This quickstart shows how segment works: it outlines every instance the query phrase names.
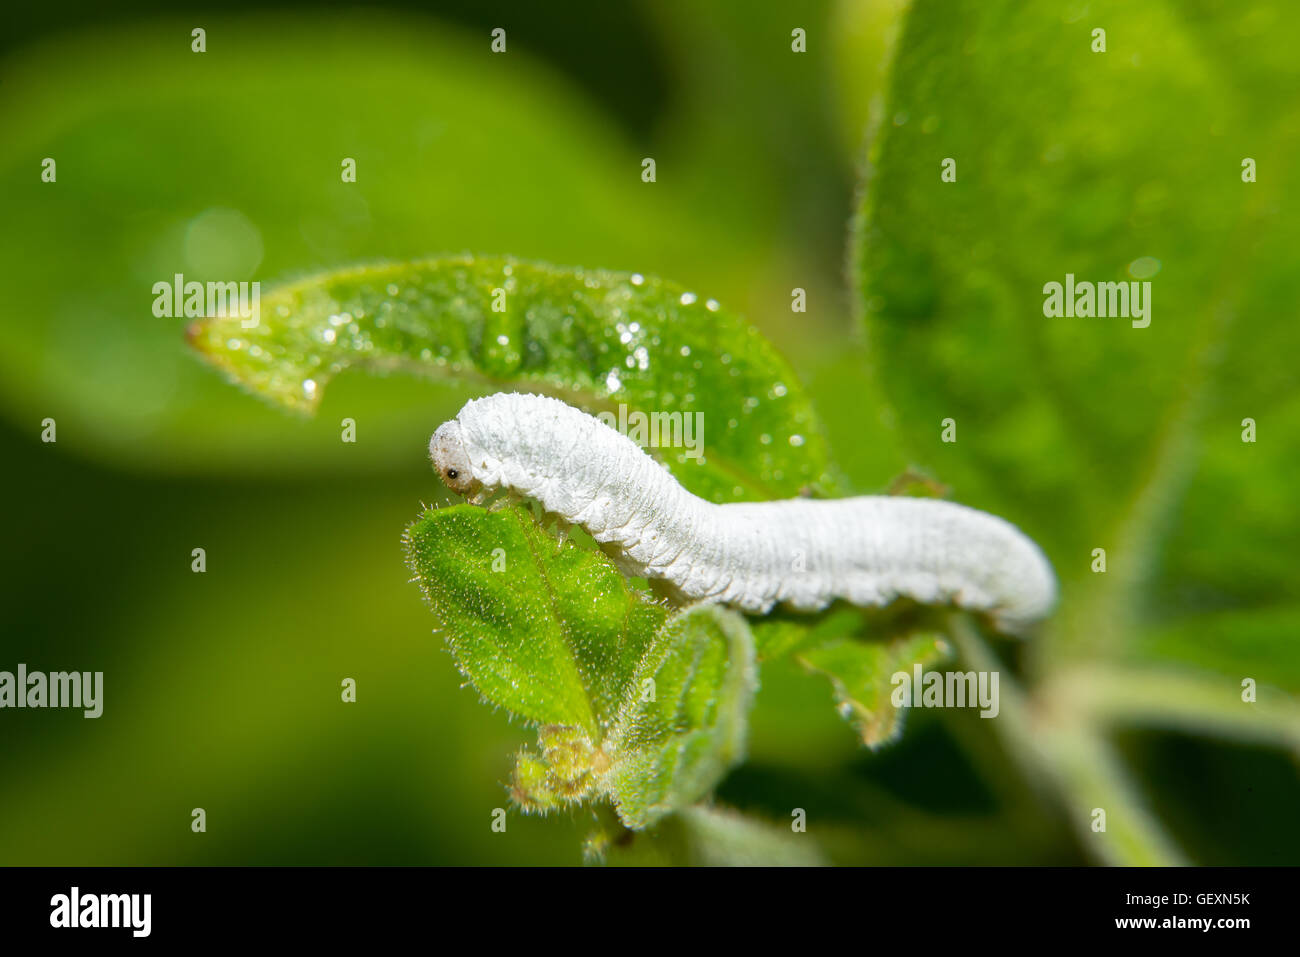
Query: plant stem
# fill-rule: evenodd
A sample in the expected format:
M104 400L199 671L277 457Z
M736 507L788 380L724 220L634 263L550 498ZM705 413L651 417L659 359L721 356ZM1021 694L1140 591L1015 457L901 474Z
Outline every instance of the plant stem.
M966 615L953 615L948 630L966 663L978 671L999 672L1000 709L998 726L1010 752L1031 778L1048 781L1061 799L1082 845L1101 862L1117 865L1173 865L1187 863L1183 855L1148 808L1115 753L1087 712L1070 707L1070 700L1028 695L1016 682L1008 678L997 657L986 646Z

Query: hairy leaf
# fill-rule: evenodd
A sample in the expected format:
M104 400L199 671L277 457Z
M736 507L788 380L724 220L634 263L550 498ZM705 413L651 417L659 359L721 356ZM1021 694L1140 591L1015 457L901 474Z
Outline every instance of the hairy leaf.
M631 693L610 734L611 766L604 785L629 827L642 827L675 809L689 806L710 793L726 771L743 757L749 709L758 685L753 640L743 616L715 605L694 607L668 621L639 665L630 687Z
M1098 726L1094 710L1116 721L1224 731L1272 742L1263 714L1295 716L1279 689L1300 690L1300 644L1296 643L1300 520L1289 485L1300 466L1300 404L1294 386L1300 327L1280 315L1278 304L1300 300L1300 129L1288 98L1300 68L1288 53L1300 39L1300 23L1282 0L1228 4L1100 1L1072 13L1052 5L915 0L895 55L894 73L871 153L855 229L856 294L900 439L915 461L951 484L956 498L1006 515L1042 542L1062 578L1062 609L1032 651L1040 699L1010 707L1019 716L997 723L1018 753L1057 780L1074 824L1100 860L1137 863L1180 859ZM1048 295L1070 283L1140 283L1146 314L1049 316ZM1093 832L1087 815L1108 805L1114 814L1111 832ZM1075 673L1086 676L1071 695L1054 694ZM941 428L954 419L957 441L942 441Z
M1219 5L1102 2L1078 19L1047 6L917 0L899 48L891 91L856 229L858 296L903 440L916 460L953 485L956 498L1008 515L1044 544L1064 581L1064 616L1053 637L1084 656L1131 648L1148 627L1185 637L1142 642L1157 655L1236 671L1215 648L1256 644L1260 621L1274 621L1300 597L1291 557L1300 546L1300 519L1285 478L1300 469L1300 407L1293 384L1300 326L1278 319L1277 303L1300 299L1299 129L1286 112L1266 108L1274 94L1238 39L1271 34L1266 49L1300 39L1286 3ZM1079 282L1149 282L1150 325L1135 329L1135 317L1047 317L1045 286L1069 275ZM1256 656L1261 676L1294 687L1299 644L1280 653ZM941 421L956 419L957 441L941 442ZM1107 52L1094 52L1092 30L1106 28ZM939 178L944 158L956 160L956 182ZM1257 182L1242 181L1245 157L1258 165ZM1258 426L1256 442L1243 441L1247 417ZM1106 549L1104 574L1093 552Z
M471 505L429 511L406 532L408 561L461 670L486 700L539 727L537 751L524 750L517 760L513 792L522 808L542 811L599 798L611 799L627 827L639 828L705 797L743 754L747 716L757 684L752 637L743 616L716 606L699 606L669 617L668 609L636 589L601 554L555 538L518 507L491 512Z

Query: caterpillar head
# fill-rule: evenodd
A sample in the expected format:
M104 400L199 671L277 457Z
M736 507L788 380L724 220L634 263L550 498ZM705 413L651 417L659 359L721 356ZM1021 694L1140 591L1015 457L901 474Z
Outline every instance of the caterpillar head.
M468 494L476 484L472 471L470 459L463 442L460 423L453 419L441 425L432 436L429 447L431 459L436 470L447 486L457 493Z

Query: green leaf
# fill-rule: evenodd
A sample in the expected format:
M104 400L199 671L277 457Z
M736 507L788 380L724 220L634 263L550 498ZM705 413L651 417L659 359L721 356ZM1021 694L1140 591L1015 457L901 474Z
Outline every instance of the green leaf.
M855 728L863 744L875 749L899 737L905 713L894 707L891 700L893 675L902 670L910 675L917 664L924 669L950 657L950 648L940 636L947 612L900 600L884 608L860 608L841 603L815 616L777 612L753 623L753 632L760 659L764 663L788 656L808 671L830 681L838 713Z
M639 181L641 150L625 142L614 121L523 48L504 56L487 56L484 36L433 19L371 11L323 11L307 20L290 13L207 17L208 52L191 53L188 26L171 21L65 35L5 58L0 70L0 171L6 183L0 261L21 264L21 281L7 282L0 310L7 333L0 345L0 415L25 431L46 416L56 417L66 448L141 469L235 472L367 468L404 461L413 430L425 428L431 409L465 399L414 380L340 382L331 400L363 426L363 440L340 457L336 423L295 422L225 386L191 355L183 340L184 319L155 317L153 284L173 280L274 282L348 262L416 258L446 251L502 249L553 261L589 262L710 282L699 294L734 301L751 287L754 268L709 218ZM41 158L57 159L57 182L41 182ZM357 161L356 183L341 178L343 158ZM365 69L339 70L339 63L366 64Z
M1283 2L1259 2L1188 11L1178 3L1094 3L1086 18L1066 20L1053 8L917 0L898 49L885 124L875 143L856 230L858 297L902 439L915 460L952 485L957 499L1006 515L1043 543L1063 579L1063 615L1050 637L1076 655L1100 656L1134 646L1140 633L1181 621L1176 657L1211 669L1226 665L1211 645L1253 643L1251 622L1275 618L1265 606L1295 607L1300 590L1291 559L1300 543L1300 512L1293 507L1288 478L1300 467L1300 402L1294 390L1294 355L1300 352L1300 325L1277 319L1277 303L1300 300L1300 130L1257 62L1279 63L1300 38L1300 25ZM1087 281L1151 281L1151 324L1135 329L1127 318L1046 318L1043 286L1068 274ZM1257 675L1295 688L1300 646L1293 643ZM1213 613L1215 640L1194 638L1205 613ZM957 160L957 182L940 181L940 160ZM940 441L940 422L956 418L957 442ZM1242 158L1258 163L1258 183L1242 182ZM1091 31L1107 30L1108 52L1093 53ZM1094 548L1107 550L1106 574L1091 571ZM1242 442L1243 418L1258 423L1258 441ZM1146 643L1160 659L1173 647L1162 640Z
M468 505L430 511L407 530L407 559L462 672L486 700L539 727L537 752L525 749L518 758L512 793L524 809L543 811L600 798L612 800L626 826L637 829L705 797L743 754L748 712L757 684L752 637L742 616L717 606L697 606L675 615L630 584L601 553L555 538L518 507L493 512Z
M1206 125L1233 127L1230 98L1166 5L1105 3L1084 20L1063 24L1058 9L1042 7L1009 15L1004 4L921 2L914 3L896 61L886 125L876 143L856 237L860 302L909 450L964 495L1005 506L1064 554L1102 538L1116 509L1144 483L1153 440L1181 395L1189 364L1213 327L1220 261L1249 202L1226 143L1204 141ZM1072 273L1082 280L1128 280L1130 265L1144 256L1157 258L1152 326L1136 330L1124 319L1046 319L1042 286ZM1092 22L1106 24L1113 48L1103 55L1090 52ZM940 442L940 421L957 418L958 442ZM950 156L957 162L957 182L941 182L940 161ZM1154 116L1131 105L1144 100L1163 104ZM1221 161L1222 178L1205 182L1206 169Z
M840 603L816 615L787 613L778 609L761 619L754 622L753 631L760 660L764 662L791 655L799 651L871 629L873 617L869 611Z
M943 638L931 633L907 635L886 641L866 641L849 637L833 641L799 653L796 658L806 667L830 680L840 714L852 723L866 746L876 748L900 736L906 711L894 705L891 698L894 688L891 678L900 671L912 676L914 667L926 668L950 657L950 650Z
M752 637L743 616L715 605L695 606L669 620L639 664L630 686L630 694L607 739L611 766L603 784L629 828L642 828L672 810L690 806L710 793L728 769L743 758L748 715L758 683Z
M916 0L898 47L882 127L873 142L855 230L856 295L899 437L913 460L951 485L957 499L1007 516L1043 544L1062 579L1062 608L1034 649L1026 707L1005 708L999 727L1031 766L1049 771L1082 834L1092 808L1111 806L1116 821L1097 856L1114 862L1170 861L1180 857L1106 740L1098 715L1270 741L1261 713L1288 714L1276 692L1300 690L1300 645L1293 641L1300 586L1293 569L1300 533L1290 480L1300 466L1300 404L1294 386L1300 327L1278 317L1278 304L1300 300L1300 137L1290 101L1300 23L1282 0L1226 4L1095 2L1079 17L1047 5ZM1135 329L1130 318L1047 317L1044 286L1069 275L1086 282L1150 281L1150 325ZM1242 679L1259 682L1259 706L1242 699ZM957 442L940 441L941 422L956 419ZM956 182L942 182L940 163L956 162ZM1107 51L1093 52L1095 28L1106 29ZM1058 693L1072 673L1084 676L1069 696ZM1256 183L1242 180L1247 157L1259 170ZM1257 425L1256 441L1242 441L1247 418Z
M614 722L636 669L668 616L668 609L637 589L602 555L546 532L520 507L494 511L467 505L430 510L406 531L407 560L460 669L487 701L532 724L577 727L598 742Z
M507 259L457 258L339 270L282 286L263 299L260 324L245 330L239 317L211 318L193 327L192 342L233 379L290 408L311 411L329 379L352 364L378 371L401 369L442 377L472 377L496 390L516 383L619 412L684 414L678 447L664 450L666 462L687 488L716 500L790 496L809 486L829 486L825 443L811 407L787 365L749 324L680 286L640 275L552 267ZM692 455L691 440L701 443L703 456Z

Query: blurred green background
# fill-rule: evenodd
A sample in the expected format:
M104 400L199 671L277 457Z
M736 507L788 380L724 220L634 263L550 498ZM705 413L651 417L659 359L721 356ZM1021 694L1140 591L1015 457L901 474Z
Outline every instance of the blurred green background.
M840 467L858 491L879 491L913 461L953 484L955 498L1006 513L1045 540L1072 597L1072 528L1090 505L1045 528L1024 490L1054 503L1063 458L1047 425L1019 421L1043 466L1017 487L1013 452L951 463L900 438L899 380L916 379L915 391L1004 408L1024 382L1006 352L980 355L980 343L1042 318L1037 288L1131 229L1182 236L1185 243L1116 250L1116 263L1163 256L1169 288L1231 250L1205 247L1227 213L1209 201L1190 226L1166 213L1222 159L1236 188L1236 154L1277 157L1262 215L1290 224L1297 138L1295 66L1250 42L1293 25L1286 5L1246 5L1221 44L1209 27L1227 7L1192 3L1170 23L1124 20L1117 4L1066 4L1047 19L1063 30L1104 14L1158 39L1131 124L1143 130L1208 89L1222 94L1215 116L1253 144L1174 142L1160 128L1067 177L1050 154L984 155L973 178L1025 187L931 219L906 190L906 140L865 136L873 120L907 131L925 124L894 101L938 95L923 68L933 58L1001 65L1004 89L1035 88L1039 70L1089 80L1084 63L1040 62L1008 8L978 25L972 5L919 4L832 2L462 3L354 8L317 4L260 12L141 2L84 8L65 22L20 9L0 42L0 174L3 184L0 421L7 503L0 669L104 671L104 716L90 722L74 711L0 711L0 864L337 863L579 863L584 814L511 819L505 835L490 830L516 748L532 735L479 704L438 642L402 559L399 534L424 503L448 500L426 463L427 435L481 388L348 372L331 385L314 420L296 419L230 386L186 349L182 321L153 317L151 284L167 277L280 280L347 263L472 252L664 275L745 314L792 362L817 405ZM832 861L869 864L1081 863L1099 860L1068 804L974 711L918 712L898 744L872 754L834 713L827 683L780 662L764 670L747 763L723 783L721 801L780 823L798 806ZM1270 451L1241 469L1201 465L1189 499L1194 531L1171 531L1155 590L1182 613L1136 655L1269 685L1271 713L1291 721L1300 666L1291 475L1296 446L1293 352L1269 339L1277 327L1295 344L1295 226L1231 265L1248 344L1226 352L1227 384L1250 381L1262 397L1224 411L1232 423L1277 399ZM1131 721L1107 737L1137 790L1188 858L1200 863L1298 863L1300 840L1293 726L1224 735L1160 716ZM867 147L890 189L864 240L909 288L856 304L848 226ZM1157 411L1180 390L1181 358L1161 376L1124 355L1081 405L1123 417L1145 396ZM1025 108L989 101L989 132L1049 122L1063 107L1044 94ZM1034 198L1045 210L1019 242L980 252L962 229L1019 229ZM953 335L890 323L950 311L974 317L974 339ZM1093 107L1077 116L1069 143L1109 143L1115 114ZM1113 213L1105 159L1145 206ZM1141 167L1145 148L1182 157L1176 175ZM999 649L1031 683L1043 664L1011 644ZM1121 446L1098 475L1139 473ZM944 146L915 162L936 185ZM902 42L898 63L923 65L890 81L889 51ZM1007 275L1027 276L1023 301L1007 300ZM508 30L508 54L489 53L489 30ZM338 442L341 418L357 419L357 444ZM807 29L809 53L791 54L790 29ZM790 313L791 288L808 290L809 312ZM357 184L339 182L341 158L357 159ZM342 678L357 679L358 703L340 704ZM58 183L40 182L41 158L57 159ZM1244 610L1253 617L1238 625L1199 616ZM57 444L39 442L44 417L58 421ZM192 28L207 30L207 53L190 53ZM190 832L193 807L207 809L207 833ZM207 549L207 574L189 570L194 547ZM657 159L657 183L640 182L644 156ZM1078 654L1067 628L1048 648ZM889 317L864 336L860 315ZM1126 661L1131 645L1089 663ZM938 422L922 398L910 414Z

